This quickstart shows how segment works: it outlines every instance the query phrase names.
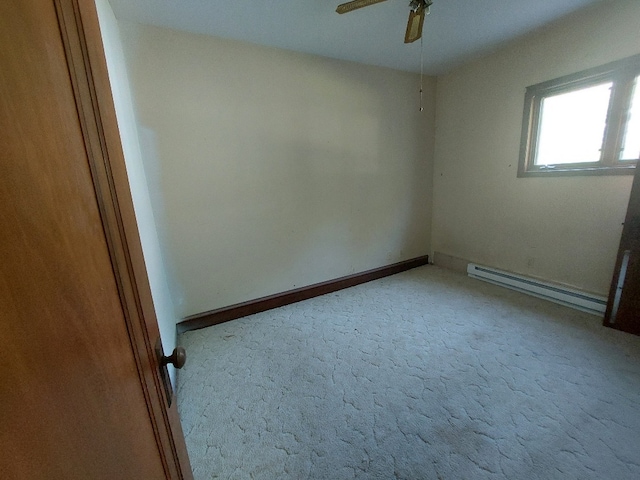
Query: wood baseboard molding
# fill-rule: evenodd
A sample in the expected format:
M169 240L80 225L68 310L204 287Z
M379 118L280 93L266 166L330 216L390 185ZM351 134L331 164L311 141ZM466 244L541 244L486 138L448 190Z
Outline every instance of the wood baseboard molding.
M178 334L214 325L239 318L301 301L354 286L425 265L429 264L429 256L423 256L332 280L248 301L187 317L177 324Z

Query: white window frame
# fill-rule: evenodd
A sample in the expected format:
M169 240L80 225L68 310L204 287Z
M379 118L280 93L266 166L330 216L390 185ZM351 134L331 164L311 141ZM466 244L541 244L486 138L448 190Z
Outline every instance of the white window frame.
M531 86L526 88L518 173L518 177L580 175L603 175L634 174L637 161L618 159L623 143L626 124L635 79L640 73L640 55L636 55L615 62ZM613 82L600 160L596 162L558 164L552 165L534 165L539 135L541 106L543 100L548 97L607 82Z

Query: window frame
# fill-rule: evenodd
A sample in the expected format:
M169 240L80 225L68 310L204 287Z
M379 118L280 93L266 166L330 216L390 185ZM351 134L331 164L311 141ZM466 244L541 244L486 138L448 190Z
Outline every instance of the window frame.
M526 87L518 171L517 177L571 176L582 175L617 175L634 174L638 160L619 160L618 157L623 145L628 110L632 98L634 81L640 74L640 55L636 55L576 73ZM539 166L534 164L538 142L542 101L547 97L609 82L613 83L607 115L600 160L596 162L557 164L549 166L543 165ZM640 88L640 82L636 88Z

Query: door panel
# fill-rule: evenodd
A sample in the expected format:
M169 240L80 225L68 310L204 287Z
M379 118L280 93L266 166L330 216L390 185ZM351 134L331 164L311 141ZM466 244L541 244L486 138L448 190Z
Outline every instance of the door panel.
M626 216L608 301L604 324L633 334L640 335L640 168L637 168L632 186L628 208Z
M191 478L176 410L167 408L153 346L158 335L139 244L117 136L113 133L115 123L104 65L99 62L100 44L94 5L89 2L58 1L44 0L11 0L0 2L0 224L0 339L0 477L4 479L135 479ZM91 73L90 79L78 74L86 69ZM67 32L77 32L76 45ZM78 57L87 64L77 66Z

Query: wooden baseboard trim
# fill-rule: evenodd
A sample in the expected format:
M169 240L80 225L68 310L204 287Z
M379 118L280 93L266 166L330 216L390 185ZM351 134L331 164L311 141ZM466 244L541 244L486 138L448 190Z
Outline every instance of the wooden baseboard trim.
M177 330L179 334L189 331L207 327L253 314L276 308L347 288L429 264L429 256L423 256L332 280L248 301L187 317L177 324Z

